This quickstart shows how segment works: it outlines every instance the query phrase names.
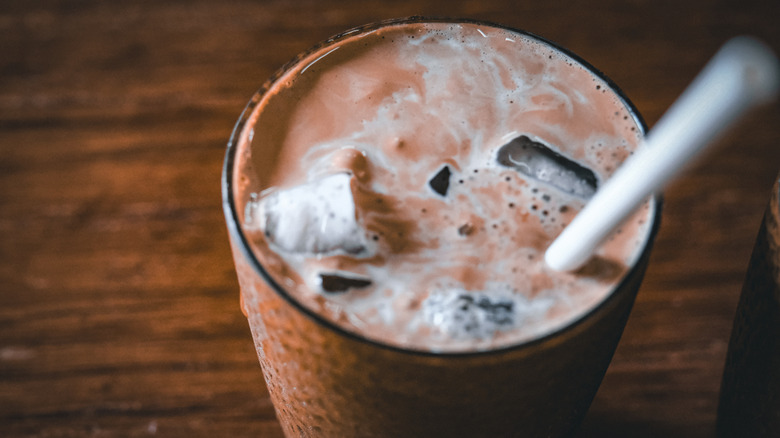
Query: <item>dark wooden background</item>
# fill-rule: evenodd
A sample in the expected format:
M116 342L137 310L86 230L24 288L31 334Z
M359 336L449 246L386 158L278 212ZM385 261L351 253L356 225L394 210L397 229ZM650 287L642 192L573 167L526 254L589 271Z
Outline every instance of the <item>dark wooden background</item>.
M720 45L731 36L753 33L780 51L780 2L651 0L545 1L436 0L384 1L78 1L13 0L0 2L0 436L172 436L177 437L282 436L262 380L246 321L238 309L238 291L221 210L219 182L225 143L246 101L272 71L309 45L347 28L380 19L417 14L471 17L526 29L568 47L605 72L620 85L652 125ZM582 429L581 436L706 437L713 434L719 385L734 311L750 252L774 177L780 168L780 104L753 115L666 192L665 217L647 277L613 362Z

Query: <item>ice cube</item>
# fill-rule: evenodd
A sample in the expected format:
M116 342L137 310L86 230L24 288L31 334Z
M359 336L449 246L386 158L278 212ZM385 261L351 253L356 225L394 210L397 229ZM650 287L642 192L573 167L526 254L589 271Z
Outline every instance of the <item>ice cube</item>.
M341 272L331 272L329 273L320 273L319 275L322 289L326 292L345 292L351 289L360 289L370 286L372 283L371 279L366 277L353 275L353 274Z
M358 223L355 204L351 189L351 175L346 173L337 173L315 181L284 190L278 190L248 204L245 216L246 227L252 230L262 230L269 242L277 248L287 252L311 255L328 255L342 253L358 256L368 255L369 247L365 230Z
M523 135L514 139L500 148L497 154L497 160L500 165L512 168L532 178L549 184L567 193L584 198L590 198L596 192L598 184L597 178L593 171L565 157L539 142L534 141Z
M451 174L449 166L445 165L429 180L429 187L437 193L442 196L446 196L449 186L449 181Z
M423 303L423 318L438 330L455 338L471 338L486 339L492 337L496 331L512 328L517 324L516 299L508 294L500 294L480 292L469 292L457 289L433 292Z

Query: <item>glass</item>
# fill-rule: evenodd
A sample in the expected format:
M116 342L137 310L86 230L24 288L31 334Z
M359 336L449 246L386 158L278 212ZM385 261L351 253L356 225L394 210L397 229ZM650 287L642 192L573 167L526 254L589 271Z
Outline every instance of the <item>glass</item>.
M718 414L718 435L724 437L740 436L763 437L780 437L780 210L780 176L775 181L770 200L758 233L739 301L728 350L722 384Z
M371 340L336 325L302 305L271 276L253 252L240 224L247 195L243 193L246 182L240 172L240 147L254 132L255 108L276 79L315 50L335 44L347 35L370 32L381 27L430 20L417 17L373 24L338 35L296 58L266 83L247 105L237 124L228 145L223 176L223 205L241 290L242 308L247 316L267 386L286 436L364 437L499 436L559 436L571 433L583 419L609 364L623 330L646 267L660 218L660 198L654 198L651 230L637 262L608 297L595 308L567 326L541 338L518 345L484 352L438 354L407 350ZM611 84L602 74L566 50L525 32L507 29L539 40L580 62L595 76ZM644 124L633 106L613 84L608 91L615 94L644 131ZM492 28L498 25L478 23Z

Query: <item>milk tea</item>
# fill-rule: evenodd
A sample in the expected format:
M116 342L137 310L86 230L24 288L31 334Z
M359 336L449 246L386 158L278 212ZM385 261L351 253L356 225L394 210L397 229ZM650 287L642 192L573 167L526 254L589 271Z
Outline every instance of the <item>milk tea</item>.
M643 276L661 207L654 198L640 208L577 273L551 272L543 263L543 252L638 144L644 128L632 106L604 76L573 55L533 35L484 23L411 18L370 25L341 34L302 54L268 81L246 106L228 145L223 182L224 206L243 304L270 396L288 437L431 437L566 436L582 421L613 355Z
M373 340L403 348L440 352L486 350L513 345L543 336L576 320L602 302L634 262L648 235L649 204L639 211L601 248L589 266L577 273L555 273L544 265L543 252L595 191L636 146L641 135L636 117L608 85L576 60L529 36L477 25L440 23L390 27L352 37L312 53L271 86L257 110L253 137L242 146L253 168L245 170L251 180L243 226L265 268L299 301L327 320Z

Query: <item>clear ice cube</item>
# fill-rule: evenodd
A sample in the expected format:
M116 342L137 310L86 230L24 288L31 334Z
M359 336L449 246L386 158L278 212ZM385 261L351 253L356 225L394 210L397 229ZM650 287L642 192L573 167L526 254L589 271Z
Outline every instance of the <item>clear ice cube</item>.
M423 302L423 316L426 322L442 332L456 338L471 338L486 339L491 337L497 331L513 327L517 322L517 316L515 298L510 295L491 295L481 292L468 292L460 290L448 290L433 293Z
M345 253L353 255L364 255L368 250L368 241L365 230L358 223L355 204L350 185L351 174L337 173L315 181L284 190L277 190L257 200L252 201L246 206L245 225L249 230L262 230L269 242L276 247L287 252L314 255L327 255L337 253Z
M504 145L498 150L497 159L499 164L513 169L539 181L549 184L569 194L588 199L597 191L598 181L594 172L554 151L542 143L534 141L524 135L516 138Z

